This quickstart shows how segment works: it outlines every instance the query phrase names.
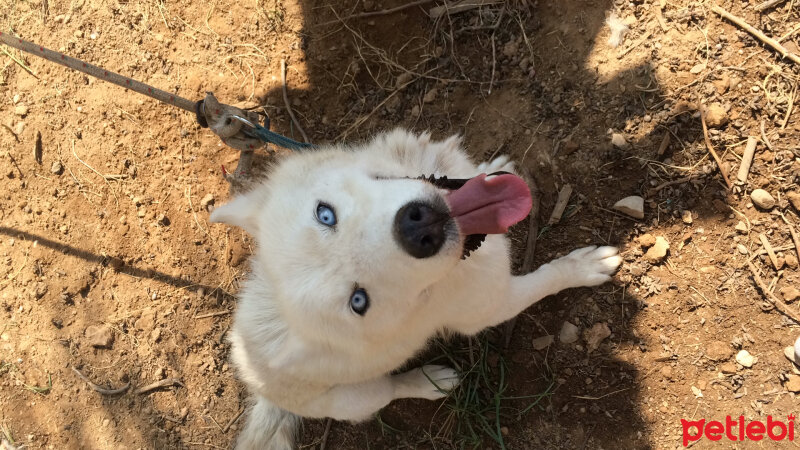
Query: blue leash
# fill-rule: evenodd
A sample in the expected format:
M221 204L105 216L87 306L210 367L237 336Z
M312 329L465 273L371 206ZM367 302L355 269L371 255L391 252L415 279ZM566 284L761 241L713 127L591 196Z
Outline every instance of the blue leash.
M269 129L242 117L237 115L231 115L231 117L236 119L252 128L249 130L242 130L246 135L257 138L263 142L272 144L295 151L315 148L314 144L298 142L292 139L271 131Z

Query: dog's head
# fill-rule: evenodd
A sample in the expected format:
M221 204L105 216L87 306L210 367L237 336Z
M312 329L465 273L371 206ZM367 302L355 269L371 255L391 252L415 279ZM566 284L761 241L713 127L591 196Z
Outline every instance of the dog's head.
M396 159L376 156L377 152L333 147L292 154L280 162L262 185L212 212L211 220L241 226L254 237L258 248L253 269L259 271L257 276L269 282L275 305L287 321L321 337L348 335L343 340L378 340L402 329L427 300L426 290L459 264L473 235L505 232L508 226L524 217L530 207L528 188L521 180L482 176L460 183L458 190L434 178L422 178ZM408 139L402 145L415 145L416 139ZM513 209L508 207L511 201L517 202ZM349 345L353 342L328 343Z

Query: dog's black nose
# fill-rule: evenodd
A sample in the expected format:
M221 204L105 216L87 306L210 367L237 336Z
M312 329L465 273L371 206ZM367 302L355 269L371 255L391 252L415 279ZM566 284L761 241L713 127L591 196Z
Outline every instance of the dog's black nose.
M445 205L439 208L422 202L414 201L403 206L396 215L394 223L394 232L395 238L403 249L415 258L425 258L435 255L441 248L445 240L445 225L450 218Z

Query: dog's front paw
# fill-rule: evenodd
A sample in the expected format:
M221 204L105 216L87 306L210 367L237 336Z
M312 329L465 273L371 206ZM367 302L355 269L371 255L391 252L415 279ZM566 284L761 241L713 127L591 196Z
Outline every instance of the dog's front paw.
M477 168L479 174L482 173L490 174L496 172L502 171L504 172L515 173L514 164L507 155L501 155L488 162L484 162L480 164Z
M599 285L611 280L611 276L617 269L622 261L617 248L608 246L599 247L595 245L575 250L554 262L565 278L569 287L594 286Z
M433 400L447 396L448 392L457 386L460 381L457 372L453 369L445 366L433 365L427 365L396 376L397 385L396 387L398 398L403 397L423 398Z

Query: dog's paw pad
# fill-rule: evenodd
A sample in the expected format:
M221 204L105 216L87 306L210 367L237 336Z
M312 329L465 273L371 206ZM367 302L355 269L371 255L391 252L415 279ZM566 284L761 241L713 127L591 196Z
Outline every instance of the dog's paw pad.
M488 162L481 163L478 167L478 173L483 173L490 174L495 172L502 171L511 173L515 173L514 163L510 159L507 155L501 155Z
M622 261L617 248L609 246L598 247L591 246L575 250L560 260L565 270L574 282L573 286L595 286L610 281L612 275L620 265Z

